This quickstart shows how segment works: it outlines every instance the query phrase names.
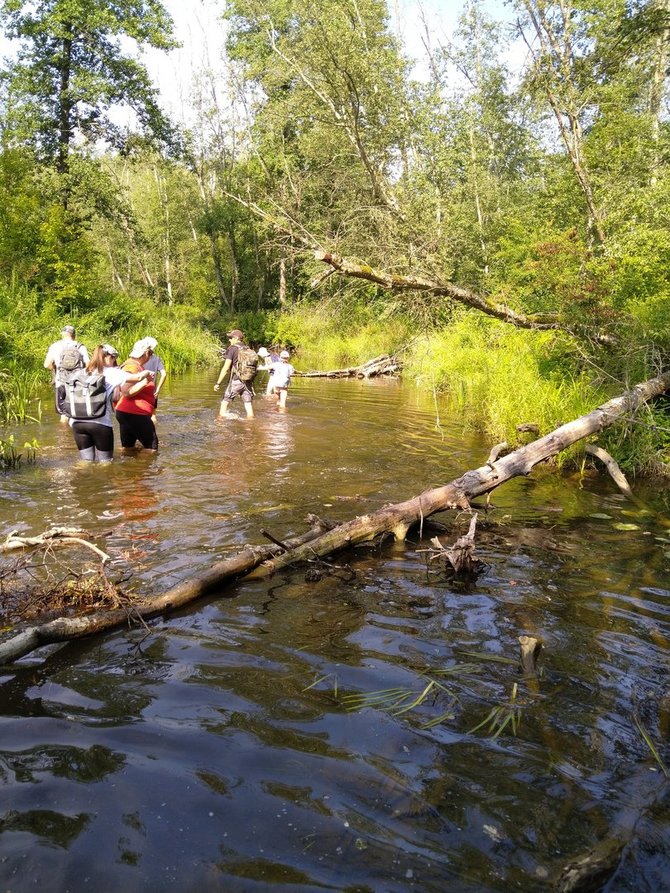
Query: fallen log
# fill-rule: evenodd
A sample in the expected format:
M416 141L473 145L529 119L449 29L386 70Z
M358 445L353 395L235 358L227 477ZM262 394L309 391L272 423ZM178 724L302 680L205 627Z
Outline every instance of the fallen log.
M282 546L250 546L230 557L214 564L209 569L189 580L185 581L161 595L132 606L106 611L99 611L79 617L60 617L43 624L27 628L0 643L0 664L10 663L43 646L90 636L116 627L131 626L135 620L141 622L154 616L175 610L213 590L227 580L243 576L263 560L287 547L294 548L319 535L329 525L310 515L311 528L301 536L289 540Z
M192 580L183 582L166 593L137 606L131 613L123 609L75 618L59 618L42 626L29 628L0 644L0 663L11 662L43 645L91 635L117 626L130 625L135 617L143 619L177 609L220 586L226 580L272 574L281 568L329 554L355 545L391 535L402 542L412 526L422 526L425 519L438 512L453 508L471 510L470 501L493 490L513 477L529 475L534 466L551 458L573 444L610 426L623 417L631 416L640 405L670 388L670 372L637 385L631 390L603 404L591 412L500 458L468 472L448 484L432 489L404 502L383 507L375 512L358 517L325 530L326 524L320 523L301 536L291 540L281 540L281 545L247 547L235 555L216 564Z
M369 515L359 516L334 528L309 543L266 561L253 572L255 576L276 572L281 568L309 558L318 557L379 537L392 535L398 540L404 540L409 529L433 514L449 509L469 510L472 499L490 492L513 477L529 475L533 467L554 457L570 446L607 428L623 417L631 416L644 402L670 389L670 372L638 385L626 393L603 404L588 414L561 426L553 432L477 469L469 471L459 478L441 487L428 490L418 496L404 502L387 506Z
M393 356L386 354L371 359L360 365L356 366L326 371L295 372L295 376L306 377L321 377L334 378L355 377L365 379L382 375L395 375L401 370L401 363Z

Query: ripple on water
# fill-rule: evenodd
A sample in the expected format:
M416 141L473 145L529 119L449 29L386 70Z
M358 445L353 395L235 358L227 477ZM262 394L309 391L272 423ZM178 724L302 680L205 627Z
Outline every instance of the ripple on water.
M489 512L480 511L476 545L486 571L466 587L453 584L408 543L332 558L332 564L352 563L357 575L349 583L335 571L307 584L303 569L286 570L267 580L239 580L171 617L79 642L14 666L2 677L3 870L15 893L42 885L51 889L194 890L272 888L303 890L541 891L552 885L564 866L640 815L629 849L639 890L670 871L670 853L658 841L666 827L648 778L656 764L634 718L661 748L667 724L668 564L659 516L634 514L607 481L546 474L541 469L494 492ZM256 419L217 421L211 374L171 378L161 396L158 456L121 457L105 469L75 462L71 434L51 417L24 432L45 446L37 466L0 477L0 534L74 521L106 545L116 568L131 571L137 591L163 591L248 543L262 542L261 527L280 538L304 530L307 510L340 520L411 496L481 465L491 445L462 432L459 421L441 406L442 430L436 428L433 401L395 383L294 380L286 414L259 398ZM539 676L523 676L518 665L520 634L536 635L544 643ZM444 512L445 546L467 530L469 518Z

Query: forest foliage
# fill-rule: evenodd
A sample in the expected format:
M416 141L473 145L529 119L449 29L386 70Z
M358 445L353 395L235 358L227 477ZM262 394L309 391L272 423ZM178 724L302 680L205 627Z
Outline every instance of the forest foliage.
M32 345L32 359L64 317L88 324L92 334L127 337L147 319L164 320L165 338L207 344L193 356L174 348L184 363L213 352L205 332L221 333L232 319L254 338L302 346L305 363L362 361L380 349L403 350L407 370L431 388L450 391L471 421L501 435L531 416L548 426L666 365L670 342L670 136L666 89L670 54L670 0L513 0L506 25L489 18L480 0L464 2L459 27L446 41L427 23L416 23L425 51L420 61L408 58L383 0L230 0L220 8L226 43L224 58L193 73L190 121L180 126L168 120L141 58L143 47L170 49L176 42L170 17L160 0L41 0L2 0L0 23L18 51L4 63L0 85L2 116L0 151L0 311L5 322L0 365L31 364L17 344ZM660 435L647 453L665 449Z

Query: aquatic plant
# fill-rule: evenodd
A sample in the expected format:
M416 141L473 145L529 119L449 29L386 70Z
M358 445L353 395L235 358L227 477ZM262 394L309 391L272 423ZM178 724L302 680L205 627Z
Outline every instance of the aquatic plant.
M18 469L23 461L30 465L35 463L39 445L36 439L33 439L24 443L23 448L24 452L20 452L15 442L14 435L11 435L5 440L0 439L0 470Z
M42 413L41 400L36 396L42 385L39 373L13 365L0 371L0 424L24 423L28 421L40 421Z
M650 735L638 717L634 715L634 721L635 725L650 751L656 762L666 778L670 777L670 773L665 763L659 753Z

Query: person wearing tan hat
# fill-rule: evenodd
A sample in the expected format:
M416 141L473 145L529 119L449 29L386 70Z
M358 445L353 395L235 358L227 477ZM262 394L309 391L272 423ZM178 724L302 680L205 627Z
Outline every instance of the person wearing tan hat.
M237 362L240 349L246 347L243 342L245 334L237 328L227 333L230 344L224 355L224 363L213 390L218 391L223 380L230 370L230 379L223 396L220 406L218 418L222 419L228 417L228 406L237 396L241 397L248 418L254 418L253 399L254 393L250 383L242 381L236 373Z

